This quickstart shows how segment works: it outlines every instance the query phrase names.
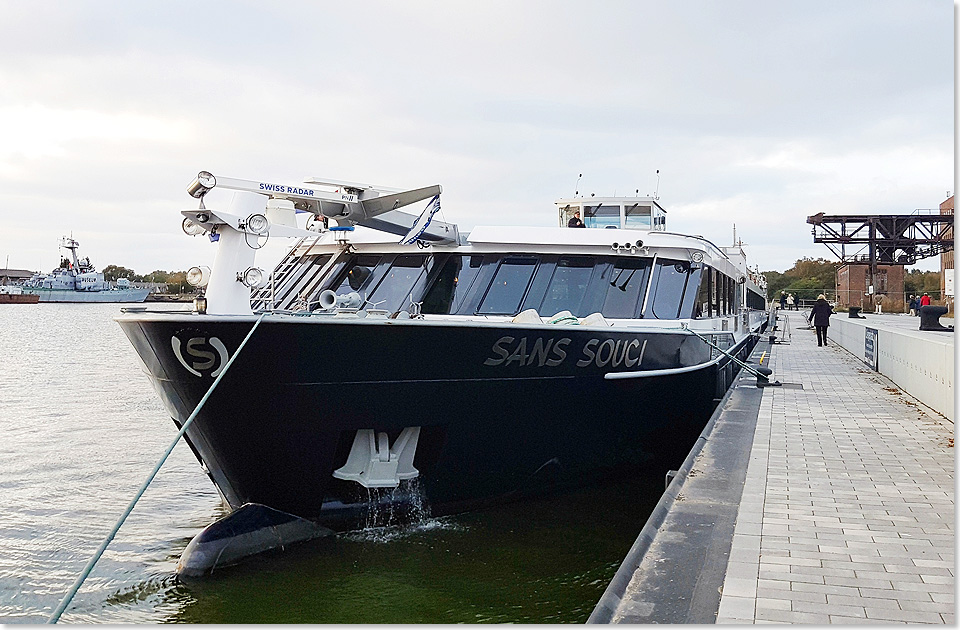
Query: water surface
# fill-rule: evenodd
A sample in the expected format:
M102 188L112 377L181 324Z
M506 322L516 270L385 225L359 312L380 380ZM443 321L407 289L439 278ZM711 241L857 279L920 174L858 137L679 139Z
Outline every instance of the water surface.
M60 620L69 623L322 623L585 622L662 491L662 478L591 488L553 498L506 505L476 513L425 521L414 526L368 530L335 536L264 555L239 566L219 570L209 579L183 581L174 574L177 559L193 535L224 513L216 491L185 444L180 443ZM41 623L50 615L177 432L140 368L140 361L113 318L121 308L115 304L2 305L0 315L0 619L4 623Z

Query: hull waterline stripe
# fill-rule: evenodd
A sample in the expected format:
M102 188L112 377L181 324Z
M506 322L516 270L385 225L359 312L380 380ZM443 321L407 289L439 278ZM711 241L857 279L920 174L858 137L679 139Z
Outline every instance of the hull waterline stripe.
M126 509L111 531L101 544L69 591L45 623L56 624L62 614L70 603L82 584L88 576L103 553L159 471L172 451L207 401L217 386L260 324L264 315L260 315L233 355L213 382L190 416L183 424L175 439L171 443Z

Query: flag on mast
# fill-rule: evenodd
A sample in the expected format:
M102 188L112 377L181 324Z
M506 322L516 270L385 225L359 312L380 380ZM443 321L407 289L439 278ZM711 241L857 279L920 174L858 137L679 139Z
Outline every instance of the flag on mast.
M431 222L433 217L440 209L440 194L433 197L419 216L414 222L411 228L399 243L405 245L413 244L422 236Z

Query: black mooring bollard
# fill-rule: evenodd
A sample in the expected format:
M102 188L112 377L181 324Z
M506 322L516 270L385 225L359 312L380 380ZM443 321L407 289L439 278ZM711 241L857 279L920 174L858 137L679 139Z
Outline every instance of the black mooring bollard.
M756 370L759 374L757 376L757 386L762 387L770 384L769 378L772 373L772 369L765 367L761 366L756 368Z
M949 309L944 306L926 305L920 307L920 322L919 331L926 331L951 332L955 329L952 327L945 327L940 324L939 318L946 314Z

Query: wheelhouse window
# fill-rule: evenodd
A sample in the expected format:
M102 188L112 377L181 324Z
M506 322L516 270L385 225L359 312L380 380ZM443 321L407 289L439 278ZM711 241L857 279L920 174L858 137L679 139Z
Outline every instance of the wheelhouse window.
M651 206L647 205L634 204L625 208L625 227L635 229L651 229Z
M532 278L538 262L537 258L515 257L505 257L497 269L492 282L480 304L477 312L481 314L491 314L512 315L517 313Z
M592 275L595 262L593 258L578 257L560 258L557 262L554 272L547 287L543 300L538 310L543 315L551 315L567 310L578 316Z
M589 228L620 227L620 206L599 204L595 206L584 206L584 224Z
M373 292L366 298L368 303L376 307L393 312L411 306L403 301L425 271L426 255L402 255L397 257Z
M601 313L606 317L617 318L631 318L636 317L649 276L650 266L650 260L639 258L621 258L614 261L612 268L607 275L602 276L607 285Z
M426 314L445 314L456 313L463 303L464 299L480 270L483 257L478 255L470 256L451 255L443 265L433 284L423 298L422 312Z

